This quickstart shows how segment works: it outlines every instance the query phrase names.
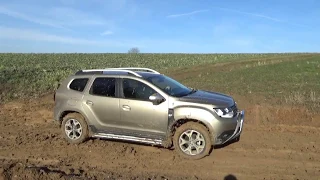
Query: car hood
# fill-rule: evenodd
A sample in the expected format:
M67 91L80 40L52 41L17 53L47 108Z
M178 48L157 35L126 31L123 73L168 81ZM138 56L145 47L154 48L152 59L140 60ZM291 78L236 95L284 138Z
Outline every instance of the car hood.
M218 107L229 107L233 105L234 105L234 99L231 97L224 94L213 92L201 90L197 90L197 91L193 93L179 98L180 101L190 102L197 103L207 104L211 104Z

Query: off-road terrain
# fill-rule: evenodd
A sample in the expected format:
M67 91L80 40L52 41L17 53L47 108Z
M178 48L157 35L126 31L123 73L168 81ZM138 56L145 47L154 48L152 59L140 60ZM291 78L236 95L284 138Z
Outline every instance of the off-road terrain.
M248 105L246 109L246 120L243 134L239 142L214 149L211 155L203 159L195 161L186 160L178 157L174 151L156 147L101 140L90 140L80 145L69 145L61 137L60 130L52 121L52 109L53 105L52 94L38 99L13 102L1 106L0 139L1 176L6 179L67 179L71 177L75 179L184 179L222 179L230 173L239 179L320 179L320 162L319 127L312 126L319 121L319 116L311 116L296 109L284 108L279 109L278 117L301 120L301 124L306 121L315 123L308 126L300 125L286 125L283 119L283 125L261 125L258 120L264 113L269 111L275 107L266 108L261 105Z
M0 179L214 179L243 179L247 180L266 179L302 179L315 180L320 179L320 112L316 110L310 110L309 106L302 104L278 103L279 99L249 93L245 95L230 90L232 96L236 99L240 108L245 110L246 114L243 133L239 142L216 148L212 151L211 155L199 160L194 161L181 158L172 150L151 146L103 140L93 139L79 145L70 145L62 138L60 129L53 121L53 94L49 93L38 98L14 100L0 105ZM199 77L195 72L191 73L191 68L184 71L189 73L182 74L183 70L170 74L176 78L188 82L188 77ZM232 71L228 69L216 65L197 67L202 76L214 70ZM190 84L197 84L196 80L190 80ZM311 103L312 108L320 106ZM243 68L248 68L248 64L243 64ZM318 103L317 99L313 99L312 103ZM210 84L201 86L209 88ZM233 67L241 68L240 64ZM293 95L290 100L295 100Z

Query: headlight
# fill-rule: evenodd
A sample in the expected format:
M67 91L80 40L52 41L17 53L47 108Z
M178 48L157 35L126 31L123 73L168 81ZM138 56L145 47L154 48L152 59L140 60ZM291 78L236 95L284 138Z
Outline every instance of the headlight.
M234 115L234 113L232 109L230 108L218 108L214 109L214 110L218 116L222 117L223 118L232 118Z

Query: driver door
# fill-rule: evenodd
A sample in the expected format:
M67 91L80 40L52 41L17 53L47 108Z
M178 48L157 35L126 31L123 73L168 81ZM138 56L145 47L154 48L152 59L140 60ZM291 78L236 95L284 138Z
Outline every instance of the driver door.
M165 101L159 104L155 105L149 100L149 96L157 92L149 86L142 82L134 79L126 78L122 78L122 86L121 90L122 96L119 103L120 107L120 121L121 125L125 127L131 131L138 133L145 137L154 136L154 138L162 137L166 135L168 124L168 101Z

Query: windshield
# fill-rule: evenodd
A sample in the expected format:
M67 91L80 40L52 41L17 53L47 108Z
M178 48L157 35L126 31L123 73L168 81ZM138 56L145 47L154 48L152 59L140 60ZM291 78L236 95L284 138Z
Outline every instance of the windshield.
M181 97L189 94L195 91L187 87L180 83L175 80L163 75L158 75L154 76L150 76L146 78L146 80L153 84L168 94L175 97Z

